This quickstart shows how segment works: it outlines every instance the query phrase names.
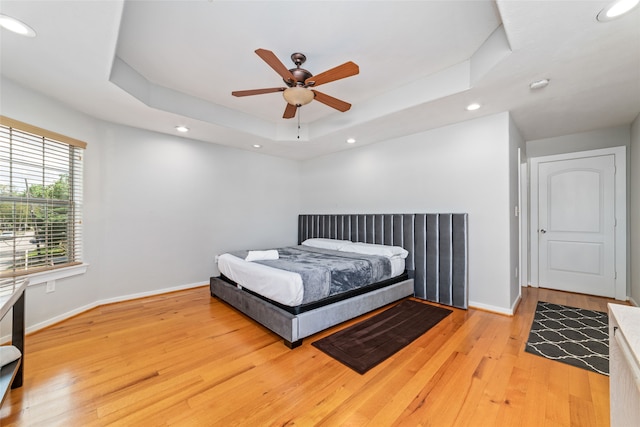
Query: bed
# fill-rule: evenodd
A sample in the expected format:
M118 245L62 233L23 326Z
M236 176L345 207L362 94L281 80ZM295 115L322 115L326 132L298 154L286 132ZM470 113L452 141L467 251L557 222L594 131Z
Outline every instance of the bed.
M241 251L220 255L218 262L221 275L210 279L211 297L217 297L282 337L287 347L294 348L302 344L302 339L328 328L404 298L411 296L466 309L468 297L467 262L467 214L436 214L309 215L300 215L298 219L298 245L286 248ZM272 263L288 263L301 253L311 252L313 258L317 255L341 256L352 253L356 249L355 253L346 258L355 258L357 267L350 268L356 270L369 263L381 262L387 267L371 267L388 273L373 275L374 281L365 283L358 275L343 274L338 287L360 281L359 286L338 292L326 291L319 296L304 298L309 292L303 288L302 295L295 275L307 278L306 259L302 258L302 267L294 265L293 270L272 275L264 269L280 269ZM285 288L293 291L284 296L269 294L268 290ZM323 247L324 243L332 244L361 246L366 249ZM395 259L396 266L391 267L384 261L366 258L370 257ZM238 273L237 264L249 264L249 272ZM308 241L320 241L320 247L308 246ZM402 271L397 263L402 258ZM396 254L388 255L388 249ZM400 250L403 256L396 255Z

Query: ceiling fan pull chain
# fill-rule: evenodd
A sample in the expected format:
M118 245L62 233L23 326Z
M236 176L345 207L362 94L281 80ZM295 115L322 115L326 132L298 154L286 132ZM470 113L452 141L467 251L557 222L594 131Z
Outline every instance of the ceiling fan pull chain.
M300 139L300 123L301 109L299 106L297 109L298 118L297 135L297 139Z

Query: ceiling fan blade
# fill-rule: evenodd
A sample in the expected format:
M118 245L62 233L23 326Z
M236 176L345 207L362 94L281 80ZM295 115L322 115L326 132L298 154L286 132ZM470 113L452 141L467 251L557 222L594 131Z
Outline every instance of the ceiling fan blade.
M297 108L298 107L287 103L283 116L284 119L287 119L294 118L296 114Z
M281 62L273 52L265 49L258 49L254 52L262 59L273 69L286 81L295 82L296 80L292 73L288 70L286 66Z
M231 95L238 97L248 96L269 93L284 91L286 89L283 87L280 87L276 88L270 88L250 90L237 91L233 91Z
M314 76L310 77L305 80L305 86L316 86L348 77L359 74L359 69L358 65L350 61L326 71Z
M347 111L351 108L351 104L348 103L315 90L311 90L315 93L315 100L316 100L328 106L343 112Z

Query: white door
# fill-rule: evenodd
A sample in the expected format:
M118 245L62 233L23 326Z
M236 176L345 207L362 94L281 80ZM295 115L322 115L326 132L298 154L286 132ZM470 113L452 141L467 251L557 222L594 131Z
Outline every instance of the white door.
M598 156L538 163L538 249L539 286L548 288L611 297L615 297L615 225L615 155Z

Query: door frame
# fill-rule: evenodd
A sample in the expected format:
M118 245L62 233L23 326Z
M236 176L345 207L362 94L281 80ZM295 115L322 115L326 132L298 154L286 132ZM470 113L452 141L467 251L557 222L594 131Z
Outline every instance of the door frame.
M615 229L614 233L615 243L615 300L628 300L627 289L627 196L626 183L627 179L626 164L626 146L615 147L530 158L530 236L530 286L539 287L539 274L538 270L539 264L538 254L539 246L539 217L538 213L539 201L539 181L538 170L540 163L563 160L568 160L609 155L614 155L615 173L614 181L615 189L614 193L615 201Z

